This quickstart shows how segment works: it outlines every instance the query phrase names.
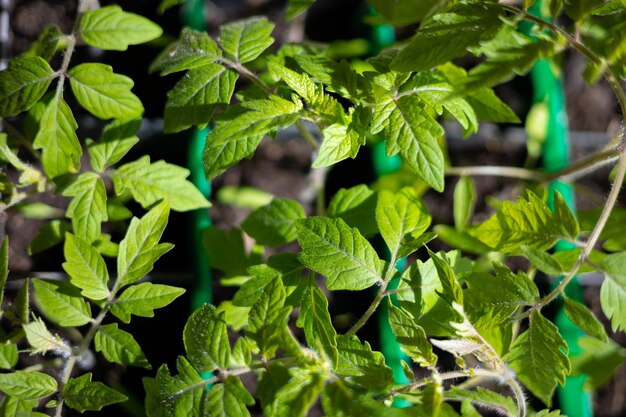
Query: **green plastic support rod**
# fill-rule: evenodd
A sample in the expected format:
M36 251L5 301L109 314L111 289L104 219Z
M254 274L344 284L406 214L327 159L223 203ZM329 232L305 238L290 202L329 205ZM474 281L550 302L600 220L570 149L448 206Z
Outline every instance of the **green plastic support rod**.
M542 149L542 156L544 168L547 172L557 171L568 166L570 159L570 150L568 132L568 121L563 90L561 81L555 72L551 62L546 60L542 60L537 62L531 70L535 103L546 103L548 114L546 136ZM565 385L557 390L561 410L570 417L593 417L591 394L584 391L585 375L573 376L566 377ZM570 358L582 353L577 341L584 334L565 314L564 309L561 304L556 313L554 321L568 345ZM575 197L574 190L571 184L560 181L554 181L549 186L549 203L552 208L554 192L558 191L564 198L570 208L575 213ZM574 281L567 286L566 291L567 296L575 300L583 302L583 290L578 281ZM573 245L568 242L561 241L556 244L555 251L571 249ZM529 10L533 14L546 18L541 12L541 0ZM530 34L533 24L526 21L520 29L523 33Z

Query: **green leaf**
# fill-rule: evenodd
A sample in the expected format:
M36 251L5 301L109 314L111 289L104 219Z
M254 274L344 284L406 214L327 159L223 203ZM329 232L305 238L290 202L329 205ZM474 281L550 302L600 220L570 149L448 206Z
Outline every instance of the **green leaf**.
M223 370L227 368L230 360L230 349L224 312L218 313L213 305L205 304L194 312L188 319L184 329L183 339L187 356L192 365L200 372L209 372L219 369Z
M285 19L288 21L293 19L305 11L310 6L315 3L315 0L289 0L288 2L287 9L285 13Z
M47 61L51 59L57 51L64 36L58 25L50 25L43 29L40 33L37 40L31 44L28 50L20 56L40 57Z
M76 134L76 130L78 126L69 107L63 99L55 95L46 106L39 123L40 127L33 143L34 149L43 149L42 161L46 174L52 178L65 174L79 172L81 166L80 161L82 150Z
M41 99L48 88L51 82L57 75L43 58L23 56L9 60L8 68L0 73L0 116L13 116L30 109L33 106Z
M528 258L532 265L539 270L547 274L556 276L567 271L559 262L559 261L549 254L541 250L525 245L521 247L521 253Z
M444 184L443 178L444 174L443 155L436 138L444 134L443 128L429 115L420 99L414 95L407 95L396 98L392 95L378 102L374 110L374 115L370 129L372 133L378 133L382 131L387 143L387 155L391 156L400 153L407 166L437 191L442 191Z
M171 376L168 368L165 364L160 367L155 378L144 378L143 382L146 393L145 407L149 417L167 417L184 415L188 415L191 410L198 410L202 409L204 399L206 395L206 385L190 363L184 357L179 356L176 363L179 374L175 376Z
M225 52L236 61L242 63L250 62L255 59L266 49L273 44L274 39L270 36L274 28L274 24L270 22L264 17L254 17L244 20L236 21L223 26L220 29L219 42Z
M310 269L327 277L327 289L332 290L363 290L382 280L381 275L385 265L378 257L375 251L366 239L362 237L356 228L351 228L341 219L332 219L321 217L313 217L302 220L297 224L298 232L298 240L302 249L300 260Z
M238 74L218 64L208 64L198 68L190 70L169 92L164 115L164 133L178 132L194 125L204 125L210 121L216 109L229 105L233 94Z
M372 192L365 184L361 184L348 189L343 188L337 191L330 202L327 209L327 215L332 218L342 218L350 227L356 227L365 236L378 232L377 223L374 221L377 202L376 193Z
M471 234L492 248L506 253L517 252L524 245L541 250L549 249L560 238L575 239L577 235L571 234L574 230L568 222L562 220L564 216L560 213L558 216L550 211L546 204L530 191L527 191L527 199L519 197L517 203L507 201L503 202L498 212L471 232Z
M602 341L607 342L608 340L608 336L602 324L593 314L589 309L582 304L569 298L565 298L565 313L570 320L589 335L597 338Z
M487 88L483 88L474 91L463 97L470 104L479 120L486 121L490 121L498 123L520 123L520 120L512 109L505 103L497 97L493 90Z
M100 411L102 407L113 404L126 401L128 398L124 395L100 382L91 382L92 374L88 373L76 378L72 378L68 381L63 390L66 405L82 413L87 410L94 411Z
M51 351L58 355L66 357L71 353L71 349L66 342L62 340L59 336L50 332L41 318L39 318L23 325L23 328L26 338L33 349L32 348L32 353L44 353Z
M141 117L144 110L142 103L136 95L130 91L134 84L132 79L126 76L113 73L112 67L98 63L85 63L72 68L68 73L72 90L81 106L100 119L109 119L113 118L128 119Z
M474 213L474 209L476 201L476 191L473 180L469 177L463 176L459 178L454 190L453 213L455 226L458 231L463 231L471 222Z
M4 295L4 291L6 282L8 277L8 260L9 239L7 235L5 235L0 246L0 317L3 310L1 308Z
M93 10L87 11L83 14L79 23L78 32L83 40L90 45L101 49L125 51L129 45L141 44L160 37L162 33L162 29L157 25L146 18L132 13L125 12L118 6L108 6Z
M99 142L88 140L87 145L91 163L93 169L101 173L108 167L120 161L139 140L136 134L141 124L139 119L131 120L115 120L108 124L104 127Z
M30 278L26 278L22 283L18 291L14 302L15 304L15 311L17 318L21 323L25 324L29 323L30 317L30 303L29 299L30 289Z
M168 202L162 202L153 208L140 219L134 218L131 221L125 237L119 244L119 255L117 261L118 279L115 285L118 289L140 279L151 271L155 262L164 254L172 249L173 245L168 243L158 243L167 224L169 213L169 206Z
M211 206L206 199L191 182L185 179L189 174L189 170L175 165L169 164L162 160L150 164L150 157L146 155L135 161L120 166L112 175L116 191L120 194L128 190L136 201L146 208L161 200L168 201L174 211L187 211Z
M10 370L12 368L17 364L18 360L18 349L16 344L8 342L4 344L0 344L0 369Z
M626 330L626 252L619 252L605 257L600 266L604 272L605 278L602 284L600 292L600 297L602 309L605 315L611 320L611 324L613 331L622 330Z
M0 414L4 417L17 416L21 416L22 413L35 413L31 411L39 405L39 400L22 400L12 396L7 395L0 406ZM27 414L28 416L33 415L31 414ZM40 415L35 417L41 417Z
M166 285L157 284L153 284L149 282L143 282L125 289L123 293L117 298L111 306L110 311L123 322L129 323L132 315L143 317L154 317L154 310L168 305L185 292L184 289Z
M65 240L64 251L66 262L63 263L63 269L69 274L71 283L81 289L81 294L86 297L96 300L101 300L107 298L110 293L108 288L109 274L105 263L102 257L98 252L96 248L86 241L70 233L66 233Z
M140 347L131 334L118 328L117 323L103 325L99 328L95 336L95 347L97 351L102 352L107 361L131 366L142 367L147 369L151 369L151 365L146 358Z
M234 276L245 275L248 267L254 263L253 259L248 256L244 243L242 230L238 229L222 230L216 227L209 227L204 234L204 244L208 251L211 255L209 260L211 267L218 269L226 273L227 276Z
M283 332L288 331L286 325L291 308L285 305L286 293L281 279L277 277L272 280L262 291L261 295L250 310L246 332L248 338L256 343L263 356L267 358L271 358L279 347L285 348L281 341Z
M333 165L348 158L354 159L357 155L360 147L366 143L366 136L353 127L352 113L344 123L335 123L322 129L323 140L315 160L312 165L313 168L320 168Z
M515 402L512 398L503 396L493 391L479 387L475 390L467 390L452 386L445 394L446 400L461 401L469 400L473 404L478 405L487 409L494 410L508 416L518 416L518 408Z
M90 243L99 238L101 234L101 222L108 220L106 200L107 200L105 185L102 179L96 174L92 172L87 172L82 174L67 188L63 192L63 196L73 197L68 207L66 215L72 219L72 223L75 234L86 241Z
M348 337L344 335L337 335L337 346L339 354L339 358L337 362L334 366L334 371L339 375L348 377L348 380L368 389L380 391L389 389L393 384L393 374L391 370L385 363L385 359L382 353L372 350L370 345L367 341L362 344L356 336Z
M232 349L231 356L231 367L233 363L238 366L244 367L250 365L252 361L252 353L250 344L245 337L239 337Z
M273 247L280 246L295 240L297 236L296 225L297 221L306 217L304 210L300 204L294 200L279 198L275 198L268 204L256 210L249 215L241 225L241 226L246 233L256 240L257 244Z
M69 222L62 220L53 220L47 224L46 224L39 229L35 237L28 248L28 254L31 255L41 252L54 246L63 241L65 233L71 231L72 227Z
M515 371L520 381L524 383L529 390L550 407L552 400L552 396L556 387L557 383L563 385L570 370L570 363L567 355L568 347L555 326L535 310L530 317L530 327L513 342L508 357L509 364Z
M337 346L337 333L333 326L331 317L328 311L328 301L322 291L313 283L304 290L301 303L301 310L298 318L297 325L304 329L306 339L309 346L322 353L330 359L331 363L337 363L339 356Z
M380 232L394 260L407 256L421 246L419 238L430 225L431 219L424 204L413 189L407 187L394 194L384 190L379 193L376 209L376 219Z
M255 403L254 399L237 377L233 376L227 376L222 384L217 384L211 387L206 399L205 408L211 416L220 417L249 417L250 414L246 406L250 406Z
M626 349L611 340L606 343L589 336L582 336L578 341L578 346L581 348L582 352L572 357L572 376L586 374L585 385L585 390L590 391L596 391L611 380L615 372L623 364L626 357Z
M576 21L580 21L587 17L590 14L597 8L606 2L603 0L567 0L569 1L564 1L565 11L569 17Z
M476 45L482 40L489 39L495 35L501 24L498 15L499 8L487 4L479 6L469 6L458 8L455 12L439 14L432 22L420 28L407 46L399 52L397 56L392 60L391 68L396 71L427 71L439 65L444 64L459 56L463 55L468 47Z
M54 394L57 389L57 382L52 376L39 372L27 372L18 370L12 373L0 374L0 390L7 395L23 400L36 400Z
M59 325L65 327L72 327L81 326L88 323L91 319L91 310L89 304L80 296L80 289L68 283L60 281L56 281L33 279L33 283L35 299L40 310L47 318Z
M216 44L209 36L206 32L198 31L189 28L185 28L181 31L179 40L172 43L160 53L150 67L150 72L160 71L162 76L175 72L198 68L213 63L221 57L221 52Z
M515 274L503 264L494 262L495 275L482 272L474 272L464 275L463 278L467 285L464 295L464 305L472 323L478 326L494 327L508 322L517 310L521 307L534 304L539 297L539 292L533 281L522 271Z
M424 367L433 367L436 365L438 358L433 352L431 344L427 340L426 335L423 328L416 324L412 318L401 309L390 303L389 308L389 322L398 342L401 346L402 351L411 357L413 361Z
M321 400L323 408L327 417L350 417L357 416L380 417L407 417L414 414L406 409L395 408L384 405L384 403L373 399L354 390L349 389L341 379L337 379L332 382L325 385Z
M396 26L404 26L412 23L416 23L427 17L431 16L444 7L449 2L440 0L405 0L390 2L386 0L371 0L369 1L376 11L390 23Z
M262 405L264 414L270 417L306 417L314 404L323 388L324 380L319 373L310 371L309 369L297 368L288 369L280 365L269 366L267 371L261 377L257 393Z
M181 4L184 3L184 0L161 0L157 9L160 15L161 14L162 14L167 10L173 7Z
M206 176L210 179L214 178L239 161L252 155L265 135L278 129L284 128L296 122L302 110L302 104L288 101L276 96L271 96L270 99L248 101L244 103L245 107L239 106L233 106L227 111L221 115L214 128L207 137L203 158Z

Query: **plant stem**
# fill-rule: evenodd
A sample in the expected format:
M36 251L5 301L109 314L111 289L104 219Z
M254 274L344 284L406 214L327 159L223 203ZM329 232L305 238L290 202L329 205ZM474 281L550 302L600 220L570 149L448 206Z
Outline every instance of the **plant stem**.
M480 368L476 369L472 368L467 370L452 371L438 374L438 378L442 380L446 380L478 376L494 378L501 378L500 374L494 371ZM432 382L430 377L428 377L414 382L394 390L397 393L406 393L425 386Z

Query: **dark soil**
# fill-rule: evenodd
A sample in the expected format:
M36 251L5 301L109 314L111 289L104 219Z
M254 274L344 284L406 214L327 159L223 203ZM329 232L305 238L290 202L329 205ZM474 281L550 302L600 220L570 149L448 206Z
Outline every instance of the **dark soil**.
M132 326L125 326L140 342L152 364L168 363L172 370L176 355L183 353L181 338L182 328L189 313L189 295L194 286L191 253L192 221L188 215L174 214L164 240L177 244L177 248L157 264L156 280L191 289L172 306L157 312L156 319L133 318ZM214 194L227 185L255 187L283 197L298 199L311 214L315 203L311 192L310 154L306 145L296 135L273 141L265 139L253 158L230 169L213 183ZM615 101L608 87L602 83L593 87L586 86L580 76L584 63L577 56L567 56L565 62L565 86L571 130L609 132L619 127ZM166 93L176 80L147 74L147 65L158 52L158 47L141 46L124 53L100 52L87 48L80 48L75 61L97 60L109 63L116 71L130 76L137 82L134 90L145 104L147 118L159 118L162 114ZM13 0L11 14L11 54L16 55L25 50L47 24L57 23L64 32L71 29L77 0ZM452 165L523 165L526 155L523 143L512 139L511 131L488 128L480 136L463 141L452 140L448 143ZM26 249L42 223L10 213L0 219L1 232L10 235L10 270L14 279L47 271L60 271L62 252L59 247L29 258ZM364 4L357 0L324 0L315 5L308 15L305 32L309 38L323 42L367 36L367 28L355 19ZM285 1L251 0L217 0L207 3L209 8L209 31L214 33L220 24L250 15L265 14L278 23L276 39L281 39L285 29L281 13ZM327 190L330 195L339 188L375 181L369 153L365 148L356 160L347 161L331 170L328 176ZM94 378L126 390L138 403L129 405L137 412L142 413L143 391L138 381L143 376L153 376L154 372L108 365L94 370ZM626 415L626 367L622 365L613 381L595 394L594 412L597 417L617 417ZM149 152L154 160L164 158L173 163L185 164L187 139L182 136L165 137L156 134L152 137L143 137L137 152ZM476 219L484 219L493 211L483 197L512 198L518 190L514 181L493 177L480 177L475 179L479 196ZM444 194L428 192L424 197L435 224L452 224L452 193L455 179L448 179ZM369 293L347 297L340 292L331 296L331 313L340 319L337 323L354 320L369 302ZM585 206L603 201L607 191L607 170L601 171L582 180L578 186L578 205ZM164 27L170 36L176 37L179 29L177 10L170 10L160 17L154 13L156 2L144 0L121 4L125 9L148 16ZM523 78L498 89L498 93L522 116L527 112L531 102L529 81ZM210 214L216 227L231 227L239 224L250 210L227 206L216 200ZM599 305L599 287L591 286L585 289L585 299L599 317L603 317ZM80 137L85 138L99 131L100 124L89 120L77 107L75 113L80 125L91 125L94 129L85 131ZM232 290L220 287L217 282L213 285L215 304L232 296ZM573 157L578 158L603 144L590 145L583 138L584 146L574 146ZM362 336L376 346L377 328L373 325L363 330ZM109 414L136 416L131 409L109 408ZM48 203L63 209L67 203L64 198L46 199ZM626 346L626 335L620 333L612 337L622 346ZM445 249L436 245L432 249Z

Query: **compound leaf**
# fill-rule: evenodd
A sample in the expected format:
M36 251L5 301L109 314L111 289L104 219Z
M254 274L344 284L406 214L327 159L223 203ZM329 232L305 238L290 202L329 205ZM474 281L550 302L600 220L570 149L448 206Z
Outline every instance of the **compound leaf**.
M162 35L162 29L157 25L148 19L139 15L123 11L119 6L107 6L94 10L86 11L82 16L79 25L78 31L83 40L90 45L101 49L125 51L129 45L134 45L144 43L157 38Z
M151 369L151 365L146 358L140 347L131 334L118 328L117 322L101 326L95 336L95 347L97 351L101 352L108 361L121 364L132 366L142 367L147 369Z
M166 285L158 284L153 284L149 282L144 282L127 288L115 301L111 306L110 311L123 322L129 323L132 315L143 317L154 317L154 310L168 305L185 292L184 289Z
M230 359L230 349L224 312L217 312L214 306L205 304L194 312L188 319L184 329L183 339L187 356L192 365L200 372L209 372L219 369L227 369Z
M33 106L43 97L51 82L57 75L45 60L37 56L21 56L10 60L7 69L0 73L0 116L13 116L30 109Z
M72 90L81 106L100 119L129 119L141 117L144 110L142 103L136 95L130 91L134 84L132 79L126 76L114 73L111 66L98 63L85 63L72 68L68 73Z
M91 382L92 374L88 373L76 378L72 378L68 381L63 390L66 405L82 413L87 410L94 411L99 411L102 407L128 400L126 396L100 382Z
M166 162L162 160L150 164L150 157L147 155L135 161L123 165L113 172L112 176L116 190L120 195L127 189L141 205L146 208L160 200L168 201L173 210L180 211L186 211L210 206L210 204L198 189L186 178L189 174L189 170Z
M309 268L327 277L327 288L331 290L361 290L369 287L380 280L384 264L378 257L375 251L368 241L360 234L356 228L350 228L341 218L333 219L321 217L313 217L302 220L297 224L298 232L298 240L302 249L300 256L301 261Z

